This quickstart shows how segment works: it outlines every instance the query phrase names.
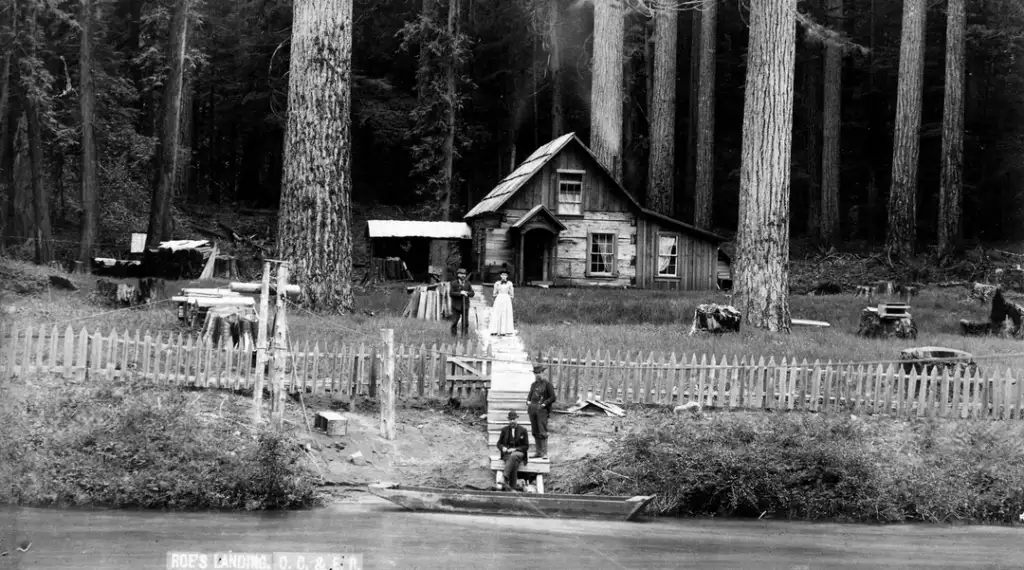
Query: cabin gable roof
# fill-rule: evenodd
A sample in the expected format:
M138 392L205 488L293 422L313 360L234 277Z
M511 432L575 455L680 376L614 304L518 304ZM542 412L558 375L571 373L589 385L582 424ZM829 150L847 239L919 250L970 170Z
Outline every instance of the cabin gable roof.
M514 229L519 229L531 220L537 217L542 217L546 219L561 231L565 231L568 227L560 220L543 204L539 204L522 216L510 226Z

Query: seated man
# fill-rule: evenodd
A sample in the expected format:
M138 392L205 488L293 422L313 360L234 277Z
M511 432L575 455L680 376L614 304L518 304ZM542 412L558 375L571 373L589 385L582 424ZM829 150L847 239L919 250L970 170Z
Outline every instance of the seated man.
M527 457L529 446L527 430L517 424L518 414L513 410L508 413L508 425L502 429L498 438L497 447L501 458L505 465L504 469L505 485L511 490L518 490L518 470L520 465L526 465L528 461Z

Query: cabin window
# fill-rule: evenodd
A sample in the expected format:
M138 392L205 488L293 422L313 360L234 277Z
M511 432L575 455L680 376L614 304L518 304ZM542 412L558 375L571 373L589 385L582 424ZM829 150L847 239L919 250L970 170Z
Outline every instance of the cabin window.
M678 277L678 265L679 235L659 233L658 238L658 277Z
M572 171L560 170L558 173L558 185L559 191L557 212L561 215L582 215L582 199L583 177L584 173L581 171Z
M616 233L590 233L588 236L588 257L587 274L598 276L611 276L615 274L617 237Z

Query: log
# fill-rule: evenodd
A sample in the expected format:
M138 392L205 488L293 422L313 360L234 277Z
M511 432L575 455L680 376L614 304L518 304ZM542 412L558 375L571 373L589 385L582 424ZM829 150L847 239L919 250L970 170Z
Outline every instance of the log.
M876 308L869 307L863 310L860 319L860 324L857 335L869 338L889 338L916 339L918 331L913 319L909 314L897 319L881 319Z
M830 323L822 321L792 318L791 321L791 325L803 326L826 327L831 327Z
M691 335L701 332L716 334L731 332L740 332L741 313L732 306L713 304L701 304L696 308L690 332Z
M78 290L77 286L74 285L71 281L64 277L55 275L51 275L49 278L50 284L56 288L74 291Z

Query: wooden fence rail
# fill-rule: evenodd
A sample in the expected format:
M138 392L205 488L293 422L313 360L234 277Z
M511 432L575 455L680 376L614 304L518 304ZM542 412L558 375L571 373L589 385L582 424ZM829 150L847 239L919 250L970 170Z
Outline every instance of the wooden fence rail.
M1024 395L1021 384L1011 371L958 375L943 371L928 373L904 372L902 365L855 365L800 361L757 358L691 358L688 362L675 356L655 359L654 355L624 358L617 354L568 356L562 354L537 357L549 367L547 373L561 401L572 402L580 398L599 398L610 402L678 405L693 401L710 408L796 410L958 418L1020 420L1024 414Z
M63 332L56 326L34 328L30 325L22 329L0 326L0 374L7 377L44 373L56 373L85 380L95 376L127 378L141 377L179 384L207 387L239 389L253 388L255 379L255 351L246 346L216 348L196 335L162 332L112 332L106 335L85 330L75 332L69 325ZM417 396L430 398L467 397L476 391L488 388L491 365L484 348L477 343L467 343L395 347L395 381L399 397ZM289 391L375 396L382 355L377 343L325 343L304 341L292 344L285 366L286 384Z

